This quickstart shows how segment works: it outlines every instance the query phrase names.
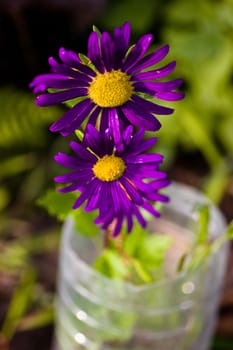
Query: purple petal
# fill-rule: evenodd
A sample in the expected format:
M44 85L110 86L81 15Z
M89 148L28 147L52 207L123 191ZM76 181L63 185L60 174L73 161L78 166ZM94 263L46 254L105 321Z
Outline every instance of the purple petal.
M130 145L133 146L134 146L141 142L145 134L145 130L144 129L140 129L133 135Z
M57 69L60 65L56 60L54 57L49 57L48 60L48 62L51 68L52 72L57 72Z
M103 63L101 59L101 53L100 48L99 37L97 32L92 32L89 37L88 44L88 56L97 69L102 73L104 72L104 67Z
M170 101L177 101L183 99L185 96L185 94L181 92L175 92L171 91L169 92L158 92L155 94L155 98L156 97L159 99Z
M109 122L108 123L109 117L109 113L110 109L108 108L103 108L102 111L102 113L100 121L100 129L101 133L103 133L104 135L105 130L109 129L108 128Z
M145 201L142 206L142 207L154 216L156 217L160 217L160 213L148 202Z
M81 110L83 111L79 111L75 118L74 118L70 124L66 126L60 131L63 136L67 136L71 134L73 132L78 129L83 122L89 115L93 110L93 108L95 108L94 104L91 102L90 104L86 105L86 107Z
M73 65L71 64L75 61L77 63L81 63L79 58L77 54L74 52L70 50L66 50L65 48L61 47L59 50L59 56L62 62L63 62L68 65Z
M99 215L94 221L94 223L98 224L102 223L102 229L105 230L106 230L113 221L114 219L114 214L112 213L109 214L104 216Z
M81 66L83 71L85 70L86 72L82 72L79 71L75 68L70 67L63 64L60 64L56 62L57 61L52 58L50 58L49 61L53 74L56 73L67 77L71 77L76 79L78 80L82 80L87 82L91 82L92 80L96 75L90 68L81 64L79 65ZM90 71L92 72L90 75Z
M78 88L74 89L71 89L59 92L44 94L38 96L36 100L36 104L39 106L43 107L53 105L79 97L88 95L87 94L87 89L83 88Z
M78 190L78 186L77 183L74 183L70 185L62 188L58 188L57 191L57 192L62 193L67 193L72 192Z
M137 204L140 205L143 203L143 200L141 196L135 188L135 187L131 185L127 179L123 176L120 180L121 183L125 189L127 194L128 194L132 201Z
M121 64L122 61L128 49L129 45L130 36L131 30L130 24L129 22L125 22L122 28L120 28L116 27L114 31L114 35L113 37L115 50L114 51L114 57L115 63L114 68L116 69L120 68Z
M101 36L101 48L102 58L107 71L111 71L113 67L113 46L111 38L108 32L103 32Z
M88 123L87 125L85 135L84 133L83 145L95 151L95 154L98 154L98 156L102 156L104 151L103 146L102 140L100 134L95 127L94 127Z
M88 76L95 77L96 75L96 73L88 66L82 63L78 63L74 62L74 67L72 67L70 68L74 71L77 71L82 73Z
M101 110L101 108L97 106L91 113L89 118L88 125L91 125L96 126L96 123L100 114Z
M154 190L158 190L165 187L169 186L171 183L171 181L167 179L159 179L161 180L157 180L150 182L150 186L153 187Z
M118 115L117 110L116 108L110 108L108 112L108 116L109 122L108 120L109 130L113 136L115 146L117 150L118 151L122 151L123 149L122 139L121 136L119 119Z
M147 223L145 219L143 217L136 205L133 208L133 212L141 226L144 227L146 227Z
M169 197L163 194L156 192L149 192L151 193L146 193L145 196L147 199L155 202L163 202L167 203L169 201Z
M120 196L121 188L118 187L118 182L116 181L111 181L113 182L109 182L109 186L108 187L110 202L109 201L109 206L108 210L114 212L120 212L122 207L121 208L121 203Z
M93 106L92 102L88 99L86 99L78 103L73 107L66 112L62 117L50 126L50 131L54 132L58 132L68 126L82 114L89 106ZM85 115L88 116L88 115L89 114Z
M93 191L91 195L88 199L87 203L84 209L86 212L91 211L97 208L97 206L99 199L100 194L102 190L101 188L101 184L99 182L96 187Z
M135 45L134 47L127 57L124 64L122 68L127 72L129 71L131 67L134 67L139 60L143 57L149 46L153 37L151 34L146 34L141 37Z
M86 81L81 79L77 80L78 79L70 78L65 76L52 73L48 74L46 74L38 76L30 85L30 87L31 87L36 84L43 84L47 87L58 89L74 88L78 87L88 87L89 83L89 82Z
M123 154L126 161L130 160L131 157L148 150L149 149L156 143L157 139L155 138L150 138L145 140L140 144L138 144L138 147L130 147L130 146L125 150Z
M156 79L165 77L171 73L174 69L176 65L176 61L172 61L172 62L161 68L155 69L157 70L152 70L140 73L137 73L137 74L133 76L133 81L142 80L154 80Z
M179 87L180 87L184 80L178 79L174 80L165 82L136 82L135 81L134 86L137 91L144 92L148 91L146 90L151 90L152 93L163 91L168 91L173 90Z
M77 168L79 165L79 160L75 157L64 154L60 152L54 156L54 160L59 164L66 167L74 169L78 169Z
M96 187L99 183L99 181L94 179L86 186L84 191L83 191L79 197L75 202L72 208L75 209L76 209L81 206L83 202L84 202L88 199L89 199L93 192Z
M130 142L132 137L133 131L133 126L131 125L127 126L129 127L125 127L127 128L123 130L123 133L122 138L124 142L125 145L128 145Z
M140 192L141 192L145 195L146 193L150 193L150 192L154 191L154 189L150 182L144 182L143 183L142 178L138 179L134 177L131 177L131 179ZM167 174L165 173L160 172L156 172L154 176L154 178L159 179L166 179ZM159 189L163 187L161 185L161 187ZM124 175L127 176L127 174ZM157 179L156 182L158 181Z
M148 112L160 115L168 115L173 113L174 111L174 109L158 105L158 104L152 102L140 97L141 96L135 95L134 94L131 98L132 100L140 106L148 111Z
M109 214L109 205L110 201L109 197L109 184L111 187L111 183L106 182L102 182L104 183L101 183L101 191L99 197L99 203L98 201L100 216L107 216L105 215Z
M121 231L123 223L123 214L119 214L117 217L116 223L112 234L113 237L117 237Z
M64 64L59 64L53 57L49 57L48 61L52 71L55 72L59 72L69 76L73 76L72 74L78 73L78 74L82 73L84 75L93 77L96 76L96 73L89 67L88 66L78 62L75 60L73 60L71 64L68 66Z
M130 212L129 215L128 213L126 217L127 219L127 230L129 234L132 230L133 228L133 222L132 215Z
M165 45L154 52L146 56L139 61L136 66L132 67L128 72L128 74L132 74L136 72L138 72L159 62L164 58L165 58L169 51L169 45Z
M135 156L129 157L127 161L127 163L136 163L134 164L143 163L141 164L157 162L162 162L163 158L163 156L159 154L153 154L147 153L149 154L142 154Z
M86 161L94 162L93 166L97 160L97 159L92 153L87 150L80 144L74 141L71 141L70 146L72 149L78 156Z
M113 192L115 190L116 195L115 193L113 204L112 204L115 211L120 211L127 212L129 211L131 206L131 202L125 191L123 190L118 181L115 181L114 184ZM115 206L119 205L118 206L118 207Z
M81 177L85 176L87 179L88 181L93 174L92 170L88 167L85 169L80 169L74 172L57 176L54 179L55 182L61 183L65 183L76 182L78 183L79 177Z
M145 164L137 163L138 164L130 163L132 164L128 164L128 166L126 170L125 171L125 176L130 178L134 178L135 176L143 178L155 178L158 172L154 164L150 165L150 163L146 165Z
M145 110L143 110L137 106L137 104L129 100L126 104L121 107L122 111L128 120L134 125L140 128L147 129L145 130L155 131L159 129L160 129L161 125L159 121L151 114L149 113Z

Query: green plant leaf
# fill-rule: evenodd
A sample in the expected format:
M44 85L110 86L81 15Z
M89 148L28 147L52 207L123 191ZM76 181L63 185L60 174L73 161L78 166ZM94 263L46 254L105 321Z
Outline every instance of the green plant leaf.
M210 216L209 211L209 206L207 205L202 205L202 206L198 208L199 218L198 222L199 226L198 233L197 231L196 237L196 241L195 243L196 245L208 243L209 225Z
M55 216L60 220L64 220L68 215L72 213L73 210L72 207L73 204L77 198L77 194L74 192L67 193L65 194L57 192L55 189L51 189L47 191L47 192L44 196L39 199L38 198L37 204L42 207L46 209L49 213L50 215L54 215Z
M145 270L152 271L158 268L162 265L167 251L171 245L172 241L171 237L155 233L150 233L145 229L141 228L138 223L135 223L134 231L130 234L126 235L123 241L123 249L127 255L139 261Z
M0 89L0 103L1 107L0 130L1 130L0 147L4 149L9 148L23 146L42 146L47 136L43 129L46 127L60 116L61 112L59 107L55 106L47 108L47 107L42 109L37 107L34 103L34 98L32 94L13 87L6 86Z
M128 269L121 256L119 256L118 252L107 248L102 251L101 255L97 258L94 264L95 269L100 272L106 276L110 278L120 279L124 279L127 275L128 273Z
M92 28L93 30L93 32L96 32L100 37L101 33L101 32L94 24Z
M100 235L100 229L94 222L94 221L97 216L97 215L96 211L89 212L85 212L82 206L80 208L73 210L72 210L71 214L74 218L75 222L75 227L77 231L83 235L88 236L96 236Z
M139 278L139 280L144 282L145 283L149 283L153 281L153 279L152 277L145 267L142 261L139 260L134 258L131 263L131 265L135 270L136 273Z
M84 132L82 130L78 129L76 131L75 129L75 134L80 142L82 142L84 136Z
M222 198L224 194L227 187L229 181L229 177L232 170L228 164L226 163L228 163L226 159L225 159L214 169L213 169L208 177L205 181L203 190L208 198L210 198L213 203L218 204Z
M44 327L53 323L54 319L54 309L51 305L49 306L31 314L26 316L19 322L18 327L17 327L19 331L25 331L32 330L32 329Z
M20 321L27 310L30 304L31 299L36 279L36 274L34 269L28 269L22 273L21 279L18 285L15 290L5 319L2 328L1 333L9 340L11 339Z
M143 265L145 267L151 271L155 270L161 267L164 262L165 258L165 256L172 243L172 238L168 236L154 233L156 234L147 235L143 241L140 250L138 250L138 254L137 257Z

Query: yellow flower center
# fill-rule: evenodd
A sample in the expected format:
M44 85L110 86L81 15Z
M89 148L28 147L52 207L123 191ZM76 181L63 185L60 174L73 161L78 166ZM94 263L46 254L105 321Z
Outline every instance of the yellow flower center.
M110 182L111 181L116 180L122 176L126 167L125 163L122 158L118 157L114 155L105 155L104 157L99 159L93 167L92 169L96 177L102 181Z
M119 70L113 70L110 72L106 72L102 74L99 73L91 82L88 90L90 99L96 104L101 107L116 107L122 105L129 100L134 90L133 86L130 80L130 76L123 72Z

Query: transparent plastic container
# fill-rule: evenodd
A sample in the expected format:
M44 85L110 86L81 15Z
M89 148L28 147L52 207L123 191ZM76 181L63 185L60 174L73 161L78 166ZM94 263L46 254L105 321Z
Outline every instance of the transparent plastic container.
M56 306L57 315L55 333L55 350L126 350L130 349L141 350L207 350L214 330L227 254L227 244L223 245L216 253L211 255L202 266L195 270L187 273L180 273L159 282L140 286L107 278L91 268L91 264L99 249L94 241L75 232L73 223L71 219L64 225L60 259L60 268ZM206 198L198 191L185 185L175 184L168 189L171 200L169 204L164 206L161 219L153 219L149 224L149 228L155 224L180 234L189 240L193 238L192 232L195 228L198 218L195 205L208 202ZM225 221L218 209L211 204L211 217L209 231L210 239L213 240L225 231Z

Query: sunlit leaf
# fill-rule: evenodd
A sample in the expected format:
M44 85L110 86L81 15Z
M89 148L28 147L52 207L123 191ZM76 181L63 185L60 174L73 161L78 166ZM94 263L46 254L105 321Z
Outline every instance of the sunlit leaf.
M37 201L38 205L39 205L46 209L49 213L50 214L56 216L58 219L63 220L70 214L72 210L72 206L77 197L77 195L73 192L68 193L64 194L58 192L54 189L49 189L46 194Z
M123 259L122 258L117 252L107 248L105 249L104 249L100 255L96 260L94 264L94 268L98 271L110 278L115 278L124 279L126 276L128 272L127 266Z

